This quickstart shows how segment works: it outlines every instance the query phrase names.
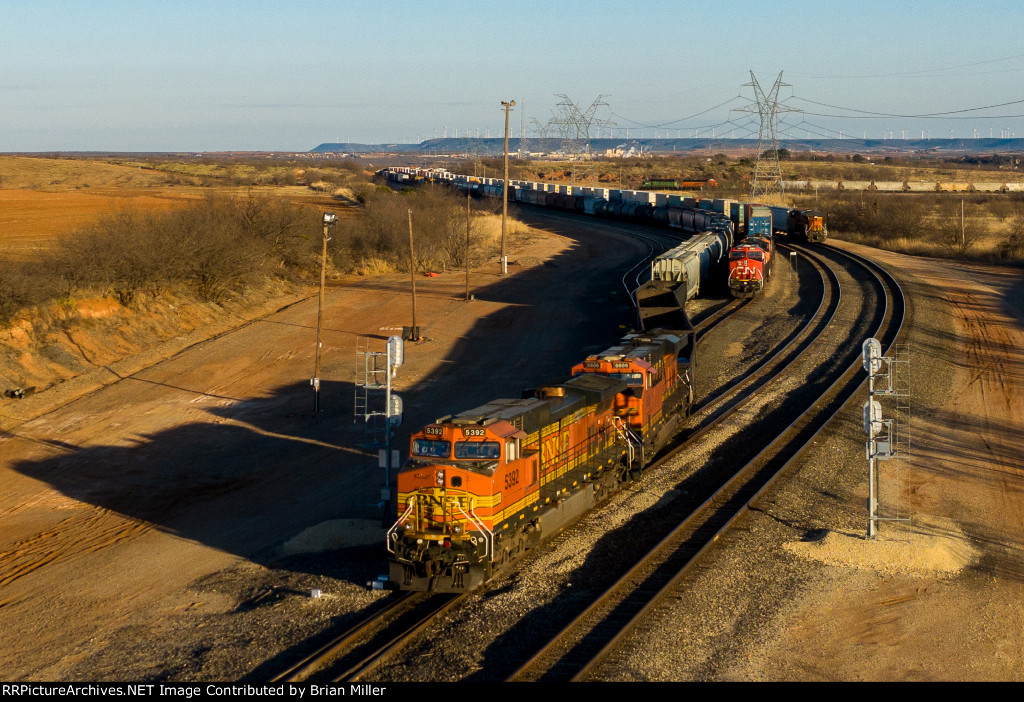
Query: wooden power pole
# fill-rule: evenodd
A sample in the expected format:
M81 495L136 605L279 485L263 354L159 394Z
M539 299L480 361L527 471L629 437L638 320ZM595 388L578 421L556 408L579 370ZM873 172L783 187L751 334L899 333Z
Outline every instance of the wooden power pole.
M415 275L415 264L412 223L412 211L410 207L408 211L409 225L410 261L411 288L412 296L412 319L411 340L418 341L419 336L416 323L416 298Z

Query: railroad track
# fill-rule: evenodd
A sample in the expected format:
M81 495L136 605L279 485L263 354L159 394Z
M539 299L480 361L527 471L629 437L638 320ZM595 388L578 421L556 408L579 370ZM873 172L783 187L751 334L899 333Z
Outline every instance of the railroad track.
M621 642L673 592L700 557L751 505L775 478L797 462L820 431L843 407L863 382L864 373L856 357L835 381L769 444L743 466L578 615L510 675L508 680L585 680L593 677L605 660L614 654ZM885 349L894 343L901 329L905 310L905 300L898 284L884 269L861 257L829 247L822 247L863 267L872 277L886 303L871 334L881 340ZM806 255L810 252L804 247L795 247Z
M830 268L814 253L806 251L802 253L819 275L822 287L822 297L817 308L802 325L797 327L777 344L774 352L732 379L728 385L696 405L691 413L691 417L705 417L686 435L684 444L677 444L673 449L673 453L677 453L740 408L779 373L792 364L804 353L809 351L822 332L835 320L842 297L840 282L834 271ZM712 327L704 329L704 334L708 333Z
M663 554L645 557L620 579L619 583L633 582L631 588L614 587L584 611L580 617L512 675L511 679L586 679L671 588L691 564L719 536L783 468L771 470L774 463L756 464L775 449L776 461L788 466L797 452L783 461L780 446L791 444L795 439L785 439L786 432L745 466L652 551ZM400 653L406 644L440 615L458 605L466 596L428 595L417 593L399 597L395 602L343 634L274 680L310 680L355 681L374 672L380 665ZM782 368L804 353L819 332L830 325L841 296L837 280L815 254L802 247L798 250L820 271L824 293L816 312L778 346L776 352L699 407L699 412L711 413L733 399L733 403L695 430L682 447L695 441L697 434L735 411ZM724 306L701 323L704 334L745 305L738 301ZM585 619L603 608L607 612L596 623L586 624ZM659 247L652 241L647 258ZM796 422L786 431L796 431Z
M399 653L405 645L439 616L459 603L466 595L436 594L407 592L396 595L393 601L356 624L286 670L273 677L269 682L296 682L309 681L354 682L371 673L380 665Z
M404 646L438 617L457 605L467 595L450 595L408 592L397 595L392 602L360 621L313 652L272 678L271 682L324 681L339 682L357 681L400 653ZM646 254L622 276L622 283L631 299L633 291L629 281L634 278L637 285L651 259L668 249L664 241L676 241L682 237L659 232L649 233L627 232L612 225L602 223L591 227L614 233L625 233L643 240L649 245Z

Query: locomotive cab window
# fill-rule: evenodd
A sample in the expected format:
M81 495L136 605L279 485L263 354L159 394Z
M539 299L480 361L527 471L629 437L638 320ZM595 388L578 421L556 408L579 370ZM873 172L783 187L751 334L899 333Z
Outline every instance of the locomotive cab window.
M472 442L463 441L455 443L455 458L460 459L496 459L500 458L500 447L499 443L494 441Z
M762 251L757 250L750 252L749 257L754 260L763 260L764 256Z
M608 374L608 377L626 380L629 387L643 387L643 374L638 372L623 372L621 373L612 373Z
M412 454L416 456L442 458L449 458L451 447L450 441L422 439L417 439L413 441Z
M506 441L506 450L505 457L507 462L516 460L519 456L518 446L519 442L518 439L514 439Z

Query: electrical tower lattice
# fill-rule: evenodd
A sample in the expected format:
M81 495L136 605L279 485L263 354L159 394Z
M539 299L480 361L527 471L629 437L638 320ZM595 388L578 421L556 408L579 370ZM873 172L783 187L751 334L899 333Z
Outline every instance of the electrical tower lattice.
M737 109L736 111L757 112L760 118L760 124L757 149L757 155L751 187L751 199L756 200L780 196L783 192L781 168L778 156L779 149L778 132L779 112L800 112L795 108L779 105L778 94L780 87L791 85L782 82L782 71L778 76L767 96L751 70L751 82L743 85L754 89L756 104Z

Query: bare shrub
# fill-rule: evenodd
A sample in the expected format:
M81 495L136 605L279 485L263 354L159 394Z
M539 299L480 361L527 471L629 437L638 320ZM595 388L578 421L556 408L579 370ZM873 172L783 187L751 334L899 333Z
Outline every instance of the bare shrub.
M963 256L983 238L986 232L984 224L978 219L972 216L962 215L959 207L960 203L956 203L956 207L945 206L937 219L934 234L935 239L946 253L955 256Z
M34 267L12 262L2 261L0 265L0 323L7 323L18 310L35 303L46 297L48 292L45 278L40 277Z
M341 243L335 254L336 263L352 269L361 268L409 270L409 211L412 210L412 222L417 269L441 270L465 265L466 231L467 218L465 199L443 188L424 188L395 193L387 189L365 194L362 216L347 220L340 229ZM471 229L471 247L477 247L480 235L475 223Z
M1006 239L998 245L997 255L1000 259L1007 260L1020 260L1024 259L1024 214L1018 214L1010 221L1010 229Z
M270 275L298 278L308 277L315 270L320 239L317 213L276 201L253 197L235 200L211 195L185 208L169 212L143 215L130 210L113 213L59 241L43 262L63 296L83 288L97 288L116 297L123 304L129 304L142 291L158 294L165 285L184 284L201 300L214 301Z
M878 242L894 238L912 240L918 238L925 230L926 205L919 200L886 195L857 193L853 194L834 194L822 199L822 209L825 213L829 229L839 235L853 236Z

